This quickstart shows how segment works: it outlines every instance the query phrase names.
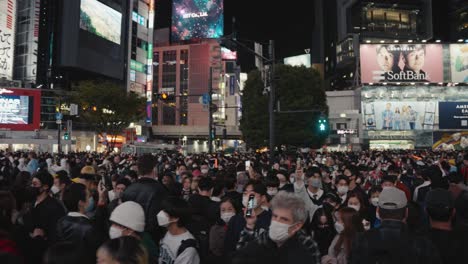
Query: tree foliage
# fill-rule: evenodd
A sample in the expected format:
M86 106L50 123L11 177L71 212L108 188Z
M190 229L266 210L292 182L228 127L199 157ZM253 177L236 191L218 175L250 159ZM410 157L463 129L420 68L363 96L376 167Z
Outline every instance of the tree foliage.
M276 99L280 104L280 112L275 114L275 125L276 145L286 145L316 147L320 147L324 142L326 135L322 135L318 133L316 124L318 119L321 114L328 115L328 108L326 102L326 97L321 78L318 72L312 69L301 67L295 67L284 65L277 65L275 69L275 83ZM249 74L248 79L244 88L242 100L242 113L241 128L244 139L250 147L268 146L268 96L262 94L263 86L259 71L254 71ZM316 112L292 113L281 113L285 111L304 111L316 110Z
M99 81L81 81L78 86L74 88L75 92L71 102L78 104L80 109L79 113L81 121L88 123L99 135L103 136L104 134L116 136L122 134L124 129L128 127L131 122L136 122L142 119L145 114L145 99L132 92L128 92L122 87L112 82L99 80ZM110 147L113 148L115 136L111 143Z

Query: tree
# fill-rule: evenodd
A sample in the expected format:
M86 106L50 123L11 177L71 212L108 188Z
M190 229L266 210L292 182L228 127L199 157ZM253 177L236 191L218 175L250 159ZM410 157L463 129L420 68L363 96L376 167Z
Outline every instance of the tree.
M257 69L249 73L248 78L245 84L242 96L242 117L240 121L240 129L242 132L243 138L249 147L256 148L267 145L268 135L268 98L263 93L264 86L262 81L260 72Z
M100 80L96 81L81 81L78 86L74 88L75 91L71 101L78 104L80 108L80 119L90 125L99 135L104 137L105 134L114 136L109 144L109 148L113 149L117 135L122 134L123 130L128 127L131 122L135 122L141 120L145 114L145 98L141 97L133 92L128 92L122 87L112 82Z
M316 70L303 67L295 67L284 65L277 65L275 69L275 79L276 101L279 101L282 112L287 111L301 111L306 110L310 112L297 113L275 113L275 125L276 145L286 145L315 147L320 147L327 138L317 132L316 125L321 114L328 115L328 108L326 102L326 97L321 78L319 74ZM244 88L242 100L243 110L241 124L241 129L245 141L250 147L266 146L268 137L268 96L262 95L263 85L258 71L254 71L249 74L248 79Z

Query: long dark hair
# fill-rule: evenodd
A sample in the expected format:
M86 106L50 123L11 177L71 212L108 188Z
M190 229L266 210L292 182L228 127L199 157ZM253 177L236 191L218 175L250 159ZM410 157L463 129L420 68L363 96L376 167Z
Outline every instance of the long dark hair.
M348 207L344 207L339 210L340 215L344 225L344 229L342 233L339 234L338 240L334 248L335 252L341 251L341 247L344 246L344 249L347 256L350 254L352 246L352 242L358 232L363 232L364 230L361 218L356 210Z

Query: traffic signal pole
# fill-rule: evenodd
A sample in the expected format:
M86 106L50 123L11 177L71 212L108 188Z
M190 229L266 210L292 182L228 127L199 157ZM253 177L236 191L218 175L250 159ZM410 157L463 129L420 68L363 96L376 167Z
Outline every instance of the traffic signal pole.
M209 76L208 93L208 97L209 103L208 101L209 109L209 124L208 137L209 153L212 153L213 151L213 140L212 136L213 128L213 118L212 99L213 92L212 81L212 77L213 71L212 67L210 67L209 72Z
M275 80L274 82L275 74L275 57L274 44L274 40L269 40L269 57L271 61L269 79L270 79L270 83L269 106L269 141L270 161L270 165L272 165L274 161L275 151L275 114L274 110L275 104Z

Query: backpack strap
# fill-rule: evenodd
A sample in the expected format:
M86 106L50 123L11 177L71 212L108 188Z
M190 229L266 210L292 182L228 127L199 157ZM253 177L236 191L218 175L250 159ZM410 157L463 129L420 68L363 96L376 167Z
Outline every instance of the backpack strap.
M196 249L197 249L197 241L194 239L186 239L181 241L181 245L179 247L177 251L177 257L184 251L188 248L192 247Z

